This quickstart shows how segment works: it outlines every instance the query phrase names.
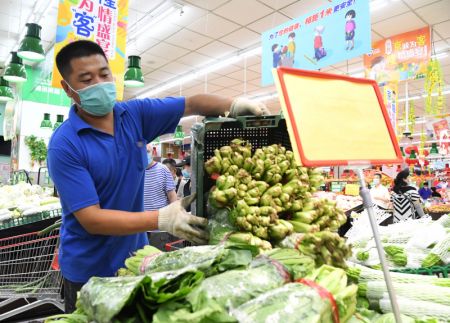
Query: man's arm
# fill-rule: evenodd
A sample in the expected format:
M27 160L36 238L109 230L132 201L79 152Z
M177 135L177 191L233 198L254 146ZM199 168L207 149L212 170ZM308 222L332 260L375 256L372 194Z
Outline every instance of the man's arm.
M225 116L225 114L229 112L229 117L234 117L242 115L255 115L257 116L269 114L267 107L263 103L249 100L244 98L238 98L234 100L222 96L207 94L199 94L185 98L185 107L184 116L194 115L209 116Z
M169 201L169 203L173 203L174 202L178 199L175 190L172 190L167 192L167 196Z
M130 212L106 209L101 209L99 205L97 204L79 210L73 213L79 222L88 233L100 235L128 235L158 229L158 217L159 211Z

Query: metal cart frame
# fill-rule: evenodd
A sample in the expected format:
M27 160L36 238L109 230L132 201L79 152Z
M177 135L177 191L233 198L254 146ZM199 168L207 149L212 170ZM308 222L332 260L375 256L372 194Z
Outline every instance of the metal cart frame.
M19 299L25 299L28 304L0 314L0 322L9 318L37 307L44 304L51 304L63 311L64 307L61 295L61 291L63 282L58 263L59 228L41 236L38 231L0 239L0 298L5 300L0 303L0 310L5 306ZM31 302L30 299L37 299Z

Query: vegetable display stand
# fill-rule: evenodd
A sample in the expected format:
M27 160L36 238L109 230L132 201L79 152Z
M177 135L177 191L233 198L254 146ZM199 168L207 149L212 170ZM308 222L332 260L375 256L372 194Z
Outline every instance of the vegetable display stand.
M436 276L440 278L449 278L450 269L450 265L445 265L447 266L435 266L428 268L415 268L395 269L390 271L410 274L427 275L432 276Z
M191 150L192 182L194 188L196 186L197 198L191 209L193 214L199 216L206 217L206 207L209 191L216 181L212 179L206 174L204 167L204 163L214 155L214 150L221 147L229 144L234 138L239 138L249 142L252 146L252 150L273 144L280 144L287 149L291 149L291 145L285 119L278 115L256 117L254 116L237 117L237 119L227 118L205 118L202 123L195 124L192 128L192 132L193 140Z
M31 310L44 304L50 304L62 310L64 307L61 299L62 277L59 269L58 260L58 256L59 228L46 234L42 234L35 232L0 239L0 299L4 299L0 304L0 321L4 321L17 315ZM6 312L1 311L19 299L36 300L25 305Z
M44 211L39 213L23 216L16 218L9 219L2 222L0 222L0 230L3 230L11 228L25 225L30 224L44 220L49 219L60 217L62 214L62 210L60 209L56 209L54 210Z

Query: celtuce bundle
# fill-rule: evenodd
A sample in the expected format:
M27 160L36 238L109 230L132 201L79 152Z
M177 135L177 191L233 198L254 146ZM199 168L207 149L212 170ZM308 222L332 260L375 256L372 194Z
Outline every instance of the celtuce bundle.
M229 210L230 225L236 230L247 234L227 235L228 240L234 240L238 243L248 243L263 250L267 250L294 232L309 233L324 231L330 231L335 232L346 221L346 217L342 210L338 209L335 202L313 198L312 195L323 181L320 171L299 166L295 161L293 153L278 144L256 149L253 154L249 143L239 139L235 139L228 145L215 150L215 155L205 163L205 170L216 180L216 184L210 194L209 201L215 208L210 214L214 222L215 213L225 209ZM325 261L318 264L327 263L332 264L332 256L331 252L333 239L326 239L330 241L327 246L320 245ZM231 227L216 225L210 229L222 228L218 230L212 230L214 243L218 243L217 232L224 232ZM321 239L321 232L316 236L307 236L308 239ZM348 252L342 252L342 259L348 256ZM326 248L330 251L328 255Z
M292 234L279 243L280 246L286 248L293 248L298 249L301 253L311 257L316 261L316 266L320 266L324 264L330 265L341 268L345 268L347 267L345 259L351 256L351 247L347 245L344 239L334 232L326 231L318 231L320 232L307 233L303 234L299 233Z

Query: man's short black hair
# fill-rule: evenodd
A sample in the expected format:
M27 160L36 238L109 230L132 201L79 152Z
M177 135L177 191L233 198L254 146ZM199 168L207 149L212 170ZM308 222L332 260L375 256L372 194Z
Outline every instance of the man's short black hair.
M107 62L107 58L101 47L96 43L91 41L85 40L78 40L68 44L61 49L56 56L56 63L58 70L64 79L66 80L72 71L71 66L71 61L76 58L85 57L98 54L103 56Z

